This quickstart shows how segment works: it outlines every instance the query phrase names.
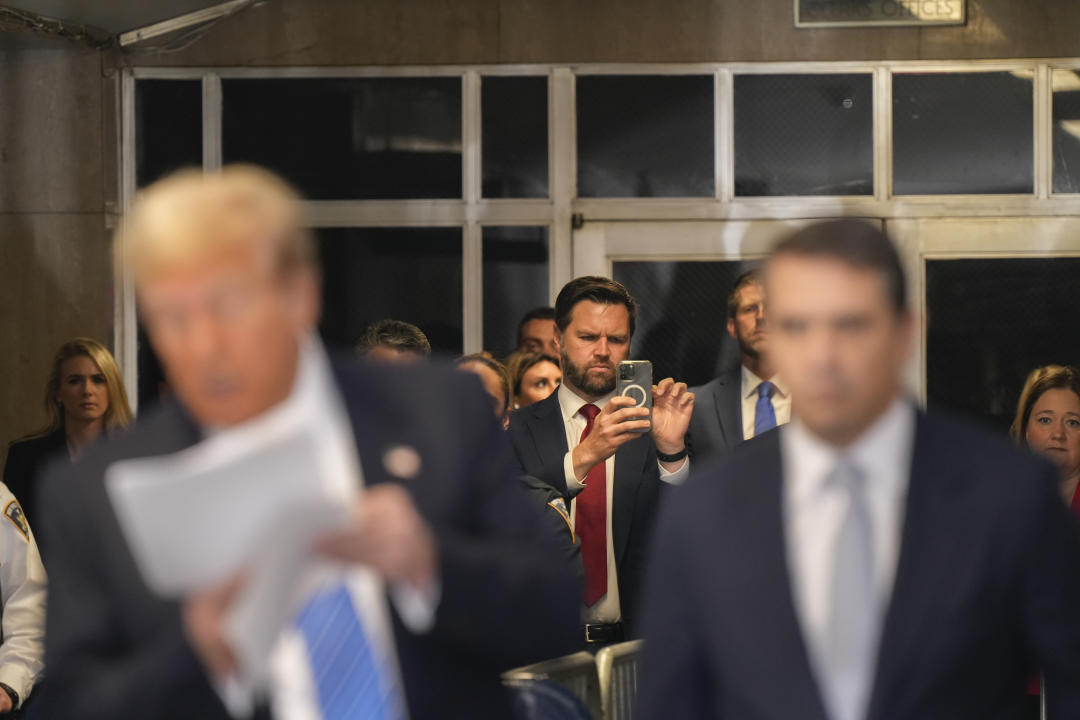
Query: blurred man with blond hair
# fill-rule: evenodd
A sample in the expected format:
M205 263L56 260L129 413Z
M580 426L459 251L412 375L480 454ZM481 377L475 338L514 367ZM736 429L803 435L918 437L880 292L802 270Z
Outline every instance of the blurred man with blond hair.
M148 333L177 399L139 422L134 430L95 448L76 468L47 479L44 494L45 531L56 551L50 569L54 584L48 607L47 664L51 686L42 711L48 717L215 718L262 716L332 718L505 717L508 712L498 673L511 666L559 654L573 644L575 579L553 562L542 526L514 483L511 452L475 380L447 369L385 365L362 367L328 358L314 334L320 308L319 274L298 198L283 180L255 167L232 166L210 175L187 170L158 182L137 199L121 233ZM316 541L312 550L325 579L275 645L268 698L236 682L245 675L223 629L224 618L244 585L243 572L228 582L173 602L153 595L138 572L104 487L105 470L121 459L172 454L238 428L255 429L284 417L313 430L324 476L312 481L311 491L359 492L348 522Z

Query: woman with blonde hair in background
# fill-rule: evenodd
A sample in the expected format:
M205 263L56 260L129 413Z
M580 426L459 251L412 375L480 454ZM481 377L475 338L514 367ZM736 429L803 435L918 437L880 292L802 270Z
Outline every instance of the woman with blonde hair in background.
M130 425L133 417L120 371L110 351L95 339L77 338L63 344L54 355L43 398L48 421L41 429L9 446L2 479L21 504L25 518L32 522L35 514L34 503L35 485L48 462L58 458L73 462L104 432L111 432Z
M562 374L557 357L536 352L520 351L508 356L506 364L510 379L514 409L525 407L548 397L561 384Z

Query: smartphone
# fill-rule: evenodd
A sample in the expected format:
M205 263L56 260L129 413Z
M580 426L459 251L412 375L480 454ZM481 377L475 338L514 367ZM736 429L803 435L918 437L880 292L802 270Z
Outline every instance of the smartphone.
M634 407L644 407L650 410L650 414L645 418L634 418L635 420L646 419L651 420L651 409L653 404L652 391L652 365L650 361L637 360L619 362L616 369L617 384L616 391L618 395L630 397L636 401ZM643 433L648 432L648 428L632 431Z

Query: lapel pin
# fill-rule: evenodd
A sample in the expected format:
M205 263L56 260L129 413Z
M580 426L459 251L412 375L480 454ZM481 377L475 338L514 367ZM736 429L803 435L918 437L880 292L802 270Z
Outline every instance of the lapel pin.
M411 479L418 475L422 467L421 457L415 448L405 445L397 445L388 449L383 455L383 465L387 473L400 479Z

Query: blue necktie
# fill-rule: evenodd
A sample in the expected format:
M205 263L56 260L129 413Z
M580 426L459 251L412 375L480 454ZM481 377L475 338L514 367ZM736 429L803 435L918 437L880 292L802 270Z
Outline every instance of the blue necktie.
M338 582L314 595L296 617L296 625L304 638L316 687L320 709L325 720L344 720L348 718L361 718L373 720L389 720L399 718L403 715L396 701L395 687L386 681L392 679L380 665L365 634L349 593L343 583Z
M754 430L754 438L776 427L777 423L775 412L771 400L775 387L770 381L762 381L758 387L758 398L755 409Z

